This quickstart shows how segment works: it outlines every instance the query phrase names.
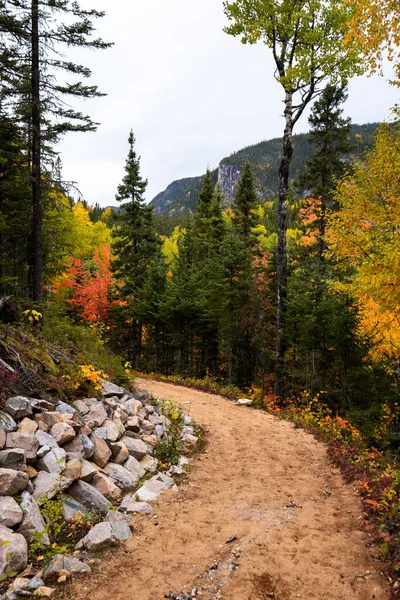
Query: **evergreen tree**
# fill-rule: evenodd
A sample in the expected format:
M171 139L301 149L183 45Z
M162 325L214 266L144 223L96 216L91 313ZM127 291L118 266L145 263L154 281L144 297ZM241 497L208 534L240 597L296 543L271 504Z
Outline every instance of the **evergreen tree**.
M159 237L156 233L153 221L153 207L144 204L144 195L148 182L142 178L140 172L140 160L134 149L135 140L132 130L129 136L129 150L125 168L125 175L118 189L116 200L121 203L121 210L115 214L115 227L113 231L113 250L115 257L113 264L113 271L121 285L120 294L125 304L121 310L121 318L130 326L128 346L131 360L136 364L140 357L142 346L142 327L144 323L149 321L148 297L158 279L163 259L161 255L161 242ZM157 317L153 313L152 320ZM153 280L153 287L149 284ZM154 302L151 308L155 309Z
M250 164L247 160L243 167L243 171L242 176L238 184L233 206L234 211L235 211L234 222L237 228L246 241L247 245L252 245L253 241L251 233L252 229L257 223L257 218L253 211L260 204L254 187L254 180Z

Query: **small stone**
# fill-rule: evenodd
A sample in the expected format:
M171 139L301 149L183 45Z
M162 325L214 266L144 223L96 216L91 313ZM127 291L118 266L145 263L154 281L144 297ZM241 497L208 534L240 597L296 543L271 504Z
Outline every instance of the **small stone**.
M18 573L25 569L28 563L28 548L26 540L22 535L15 533L9 529L1 525L0 526L0 575L7 574L7 572L16 572Z
M46 526L38 505L36 501L32 495L25 491L22 494L21 508L23 513L23 520L17 531L29 541L34 537L38 540L40 538L41 543L45 545L50 545L50 540L46 530Z
M57 442L56 441L53 437L53 436L39 429L40 430L36 431L35 436L37 438L40 447L45 446L50 448L57 448L58 446Z
M135 480L139 480L146 474L146 470L143 467L141 463L131 456L129 456L129 457L125 462L123 466L137 479Z
M102 439L93 434L90 439L94 447L94 452L92 458L93 462L99 466L104 467L108 462L112 454L106 442Z
M0 496L13 496L17 494L26 488L29 482L29 478L27 474L23 472L10 469L6 469L0 468Z
M65 583L67 580L67 576L65 575L60 576L57 580L57 583Z
M237 404L243 406L251 406L253 402L251 399L246 398L242 398L237 400Z
M39 447L39 443L37 439L34 435L29 435L15 432L7 433L6 446L8 448L19 448L24 450L27 462L34 462L36 459L36 454Z
M182 436L182 440L188 445L193 447L196 446L198 441L198 437L189 434L185 434Z
M52 473L59 474L65 469L67 457L65 450L62 448L56 447L58 448L54 448L36 463L37 469L40 471L45 471L48 473Z
M82 464L80 460L76 459L72 459L66 464L65 468L62 473L64 477L70 480L70 481L74 481L80 478L82 469Z
M90 551L96 551L108 547L117 545L118 541L109 522L101 522L94 526L88 534L77 544L77 548L85 548Z
M21 433L30 435L34 435L38 427L37 423L33 420L26 417L19 423L18 428L18 432Z
M16 525L22 521L23 514L21 509L13 498L8 496L0 497L0 525L10 528Z
M33 596L43 598L52 598L54 595L57 589L44 586L41 586L33 592Z
M102 384L102 395L106 397L111 396L123 397L126 393L126 391L124 388L120 387L115 384L111 382L107 381Z
M99 469L99 467L93 463L86 460L87 459L82 459L81 464L82 466L80 479L87 482L91 482L97 473Z
M28 399L24 397L20 396L15 396L7 400L4 407L5 412L12 416L15 419L21 419L24 417L32 415L32 407Z
M53 437L60 447L62 446L76 437L73 427L66 422L57 423L51 428L50 432Z
M132 490L136 489L139 478L137 475L133 475L132 472L125 468L124 466L113 463L109 463L108 465L104 467L104 471L124 490Z
M11 469L18 471L25 471L26 465L26 457L24 449L14 448L15 449L4 450L0 451L0 468Z
M142 440L130 438L131 437L124 436L121 440L126 446L128 450L129 454L138 460L141 460L147 453L148 448L146 444Z
M158 445L159 441L158 437L155 435L144 435L143 438L143 440L145 443L146 444L153 449L154 448Z
M140 433L140 420L138 416L131 416L127 422L125 424L125 429L128 431L132 431L136 433Z
M30 480L36 477L38 473L38 472L33 466L29 465L26 467L26 471L25 471L28 476Z
M43 574L43 578L47 581L58 579L58 577L71 573L90 573L91 569L88 565L76 558L63 556L64 555L55 555L50 562L48 566Z
M154 514L154 511L150 504L146 502L139 502L135 499L135 495L128 495L124 497L124 498L119 508L122 512L126 512L128 514L147 514L151 516Z
M121 498L122 494L121 488L117 486L115 481L109 476L99 471L94 477L92 483L93 487L106 497L111 502L117 501Z
M87 435L79 435L73 440L64 445L64 449L67 453L69 458L73 458L86 459L90 458L93 454L95 450L94 446L92 442Z
M2 429L0 427L0 450L4 448L6 441L6 432Z

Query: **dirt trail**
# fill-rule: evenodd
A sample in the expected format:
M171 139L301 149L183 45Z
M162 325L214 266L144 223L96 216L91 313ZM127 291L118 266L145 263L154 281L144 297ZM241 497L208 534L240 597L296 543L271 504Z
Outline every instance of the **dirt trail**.
M175 400L206 430L209 442L207 452L195 459L195 467L177 494L165 493L156 507L156 518L138 517L135 536L117 551L108 553L93 575L67 585L64 597L75 600L160 600L171 591L178 594L198 586L201 600L266 600L272 598L276 600L385 600L386 594L379 563L373 560L356 526L362 509L352 487L344 484L338 471L329 464L324 445L305 432L262 412L238 406L224 398L157 382L137 380L138 387L149 389L155 396Z

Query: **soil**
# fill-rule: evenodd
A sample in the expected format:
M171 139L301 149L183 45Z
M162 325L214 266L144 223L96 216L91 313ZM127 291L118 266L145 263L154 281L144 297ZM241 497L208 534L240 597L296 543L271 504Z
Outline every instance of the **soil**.
M93 569L93 574L66 584L61 597L76 600L159 600L197 591L197 597L203 600L296 600L384 600L386 595L381 563L373 558L371 549L366 547L357 525L362 519L360 502L352 486L344 483L339 472L328 460L325 446L311 435L289 423L257 410L240 406L222 397L159 382L137 380L137 386L151 391L155 396L176 401L207 432L207 450L194 459L193 468L177 493L166 492L155 506L156 517L136 517L135 535L119 549L102 556L102 562Z

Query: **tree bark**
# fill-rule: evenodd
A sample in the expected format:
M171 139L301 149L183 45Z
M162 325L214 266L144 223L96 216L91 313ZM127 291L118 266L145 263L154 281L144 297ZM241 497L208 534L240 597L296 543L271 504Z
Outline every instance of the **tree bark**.
M277 274L278 286L277 331L276 371L275 392L283 404L285 397L285 369L286 335L287 282L287 254L286 235L287 227L286 223L287 213L287 199L290 168L293 152L293 143L292 139L293 125L293 96L292 92L286 92L285 99L285 128L283 142L283 152L281 164L279 170L278 211L278 254L277 259L278 263Z
M39 45L39 0L32 0L31 9L31 97L32 111L31 115L32 125L32 164L31 175L33 214L32 234L33 242L32 281L32 299L37 302L41 302L43 290L43 209L41 195L41 139L40 82Z

